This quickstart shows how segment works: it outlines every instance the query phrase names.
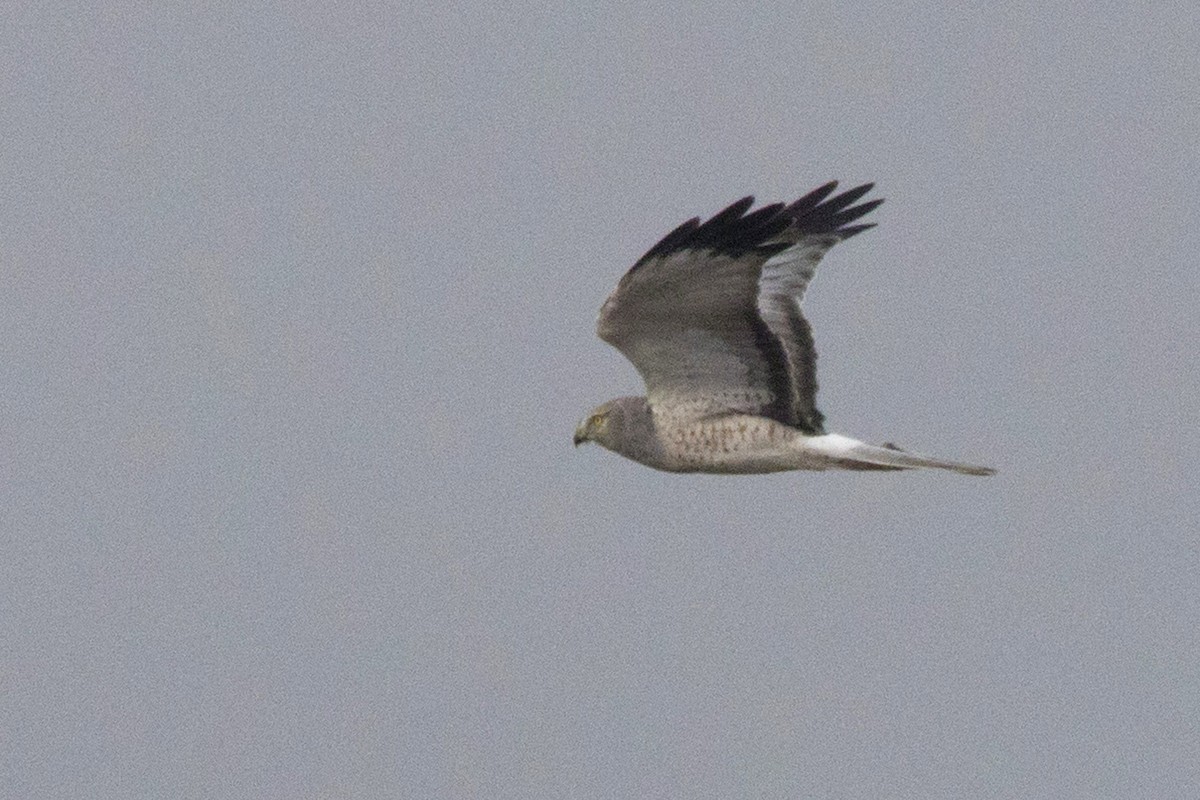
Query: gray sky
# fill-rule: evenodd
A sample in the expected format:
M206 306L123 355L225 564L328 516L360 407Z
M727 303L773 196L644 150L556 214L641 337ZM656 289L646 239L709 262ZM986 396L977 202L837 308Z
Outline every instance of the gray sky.
M655 7L466 3L420 11L400 5L148 10L144 4L17 4L0 30L0 638L0 795L33 797L794 798L1194 798L1200 794L1200 368L1199 364L1200 16L1191 3L978 6L974 10L891 2ZM878 227L827 256L806 303L820 352L821 405L833 431L999 467L998 477L800 473L748 478L661 475L596 448L571 448L574 423L599 401L641 390L634 369L593 335L596 310L624 269L671 226L753 192L764 202L792 199L830 178L879 182Z

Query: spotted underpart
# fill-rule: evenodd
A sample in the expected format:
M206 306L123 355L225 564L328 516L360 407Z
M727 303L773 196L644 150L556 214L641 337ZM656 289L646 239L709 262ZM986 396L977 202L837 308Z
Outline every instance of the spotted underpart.
M991 469L941 460L884 447L874 447L837 434L811 436L769 418L747 415L726 414L697 418L690 415L674 416L674 411L652 407L644 397L622 397L603 404L582 423L575 436L576 445L591 440L630 459L659 470L674 472L699 472L725 474L752 474L801 469L810 470L840 469L886 471L933 467L976 475L991 474Z

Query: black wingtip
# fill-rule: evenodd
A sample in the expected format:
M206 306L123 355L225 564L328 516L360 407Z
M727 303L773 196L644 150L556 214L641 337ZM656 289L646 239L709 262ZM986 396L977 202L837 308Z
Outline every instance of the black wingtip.
M732 203L705 222L704 225L721 225L733 220L740 218L753 204L755 199L753 195L747 195Z
M682 247L700 225L700 217L694 217L681 224L671 231L645 253L635 264L635 268L650 259L666 255Z
M822 185L795 201L787 207L787 212L794 217L803 214L815 207L835 190L839 181L833 180Z
M826 185L795 202L787 209L793 216L795 226L801 234L837 234L842 240L875 226L871 224L850 226L846 225L864 216L882 204L882 198L854 205L875 187L875 183L871 182L854 187L830 198L835 183ZM813 197L817 198L817 202L811 202Z
M748 195L736 201L702 223L697 217L680 225L656 244L639 259L634 268L652 259L663 257L685 249L708 250L737 257L751 251L762 250L765 256L771 252L768 242L792 223L782 203L770 204L747 214L754 202L754 197Z
M874 183L863 184L836 195L838 181L829 181L788 205L777 203L749 212L755 200L752 195L742 197L702 223L697 216L678 226L647 251L635 264L634 269L651 259L664 257L684 249L707 250L733 256L754 252L766 257L790 246L790 242L774 240L783 230L794 230L800 234L835 234L844 240L870 228L875 224L847 225L878 207L884 200L878 199L853 205L874 188Z
M840 211L835 216L839 227L862 217L869 213L883 203L883 199L881 198Z

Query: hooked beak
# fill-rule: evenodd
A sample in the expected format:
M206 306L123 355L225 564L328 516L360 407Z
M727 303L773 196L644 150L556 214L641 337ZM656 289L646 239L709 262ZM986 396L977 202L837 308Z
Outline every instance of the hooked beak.
M591 440L590 431L590 418L580 422L574 433L573 442L576 448L580 445Z

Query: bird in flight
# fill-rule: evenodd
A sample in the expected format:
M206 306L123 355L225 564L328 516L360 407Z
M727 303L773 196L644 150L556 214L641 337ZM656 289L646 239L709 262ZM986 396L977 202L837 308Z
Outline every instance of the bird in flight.
M837 181L823 185L791 204L776 203L751 211L755 198L745 196L703 223L694 217L670 232L635 263L602 306L597 327L599 337L619 350L634 364L646 384L646 396L616 398L597 407L577 426L575 445L590 441L647 466L665 471L742 474L797 470L902 470L933 467L970 475L993 475L993 469L906 452L890 444L875 446L826 430L816 403L816 353L811 329L799 306L821 258L834 245L875 225L855 223L884 201L859 202L874 186L870 183L836 194Z

